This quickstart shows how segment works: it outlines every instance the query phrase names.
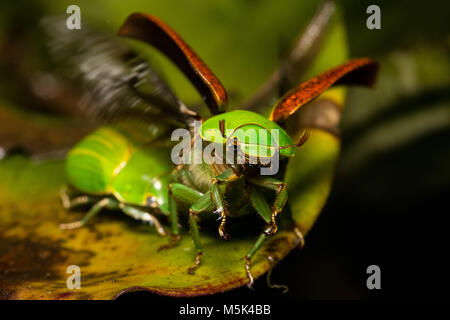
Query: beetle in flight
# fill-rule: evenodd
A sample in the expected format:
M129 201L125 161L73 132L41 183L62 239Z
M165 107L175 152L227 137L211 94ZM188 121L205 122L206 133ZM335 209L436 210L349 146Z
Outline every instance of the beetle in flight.
M198 215L214 212L219 215L218 231L220 238L229 239L226 229L227 221L235 216L255 214L261 217L267 225L243 259L250 286L254 282L250 267L251 259L269 237L277 232L277 217L286 205L288 194L282 171L275 175L262 175L260 169L268 165L262 160L274 151L279 157L282 166L286 166L288 158L294 155L295 149L307 141L309 135L305 130L299 141L293 142L283 127L286 120L304 105L335 84L358 84L369 85L373 83L377 67L373 60L365 58L351 60L300 84L286 93L274 107L269 118L248 110L228 110L227 93L219 80L199 57L174 30L157 18L148 14L136 13L129 16L118 32L119 36L140 40L160 50L179 68L201 94L212 116L205 120L184 105L164 84L157 74L145 61L132 58L107 41L101 42L103 46L96 46L83 39L85 54L81 53L70 61L77 71L70 75L85 82L86 90L91 94L90 111L101 118L109 120L119 114L134 114L151 129L153 133L145 143L130 132L108 124L101 127L78 143L67 155L66 168L70 190L66 188L61 195L66 209L83 204L93 204L83 220L61 224L62 229L80 228L104 208L117 209L134 218L151 223L162 236L168 234L158 218L165 215L169 218L171 239L163 249L174 246L180 237L179 214L186 211L196 252L195 262L187 271L192 274L200 264L203 253L198 224ZM179 124L191 131L192 143L198 139L205 145L232 146L233 154L241 156L245 162L236 164L224 157L222 163L186 163L175 166L171 160L171 148L160 142L168 137L161 132L174 130ZM226 132L245 132L257 128L256 148L250 148L244 137L236 133L229 137ZM59 55L64 49L69 55L74 42L55 37L54 47ZM265 195L267 190L274 192L274 200L269 204ZM276 146L270 145L272 135L276 130L278 137ZM195 121L202 121L200 128L193 125ZM128 64L114 63L122 58ZM222 140L216 141L212 136L222 136ZM105 60L109 63L98 63Z

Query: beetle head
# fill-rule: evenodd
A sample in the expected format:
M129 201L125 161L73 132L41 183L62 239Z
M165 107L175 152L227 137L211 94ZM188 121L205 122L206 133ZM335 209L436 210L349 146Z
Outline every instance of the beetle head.
M212 142L226 145L226 149L233 148L238 149L248 159L265 160L273 158L275 153L279 153L279 158L286 158L294 155L294 146L291 139L284 129L274 122L259 114L250 111L242 110L236 110L214 116L204 122L200 128L200 134L203 141Z

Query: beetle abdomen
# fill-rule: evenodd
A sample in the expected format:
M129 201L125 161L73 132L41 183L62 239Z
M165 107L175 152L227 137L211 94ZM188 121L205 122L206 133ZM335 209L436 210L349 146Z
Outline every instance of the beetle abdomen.
M168 194L170 179L170 174L172 170L172 163L170 157L170 149L148 146L136 150L129 159L127 164L117 176L112 183L112 189L115 196L119 201L144 206L158 208L164 213L168 213Z
M69 152L66 162L66 171L68 178L70 184L81 191L88 193L97 194L110 193L112 181L126 165L132 153L132 147L126 138L111 128L103 126L82 140Z

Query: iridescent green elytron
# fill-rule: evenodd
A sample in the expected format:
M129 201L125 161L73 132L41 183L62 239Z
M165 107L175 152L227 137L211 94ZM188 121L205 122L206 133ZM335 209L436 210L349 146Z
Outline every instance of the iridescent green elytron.
M70 184L80 190L93 195L113 195L119 202L139 206L151 206L158 207L163 213L168 214L168 196L169 174L172 168L170 156L165 148L150 147L140 148L134 145L127 137L110 127L102 127L84 139L68 153L66 164L66 171Z

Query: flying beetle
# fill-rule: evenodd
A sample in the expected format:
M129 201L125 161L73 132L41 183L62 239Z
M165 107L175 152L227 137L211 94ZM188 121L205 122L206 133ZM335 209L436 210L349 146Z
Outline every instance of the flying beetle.
M82 220L59 225L63 229L74 229L84 225L103 209L116 209L136 219L148 222L154 226L159 234L170 236L170 241L161 250L175 246L181 235L179 220L179 214L186 214L196 251L195 261L186 271L192 274L200 264L203 252L197 218L203 214L219 214L218 233L221 238L229 239L226 229L228 220L241 215L259 215L267 225L243 259L250 286L253 282L250 264L252 258L268 238L277 232L277 216L282 213L288 199L287 184L283 181L282 170L276 175L262 175L260 169L274 164L263 159L268 155L277 154L281 166L286 166L288 159L294 155L296 148L307 142L309 132L305 131L298 141L293 141L284 128L285 121L307 103L335 84L354 84L371 85L375 77L377 66L375 61L365 58L351 60L300 84L285 93L274 107L269 118L248 110L228 110L227 92L219 80L201 59L179 35L160 19L148 14L134 13L128 17L118 32L119 36L138 40L157 48L180 69L202 96L212 116L204 120L197 112L186 107L170 90L146 62L132 58L125 52L107 52L115 49L105 44L97 50L91 43L86 45L87 54L72 61L79 70L72 76L84 81L93 101L91 111L96 115L109 120L122 113L134 112L142 122L153 128L153 133L144 144L129 132L107 124L86 137L70 150L65 161L69 187L62 190L63 205L68 209L83 204L93 205ZM178 127L187 128L192 135L192 144L199 140L204 146L214 144L225 149L232 147L232 158L239 154L244 160L242 164L227 160L228 152L222 159L222 163L183 163L176 166L171 160L171 148L160 141L167 138L166 133ZM127 61L128 65L112 64L89 64L88 52L96 49L97 56L118 57ZM248 143L243 136L234 133L239 129L244 131L258 128L255 142ZM54 50L71 50L60 38ZM170 224L170 234L159 220L163 216L168 217ZM266 199L264 190L274 192L274 200L270 204ZM274 131L278 136L275 146L270 144ZM193 125L197 121L202 122L200 127ZM301 232L297 230L298 237L302 238Z

